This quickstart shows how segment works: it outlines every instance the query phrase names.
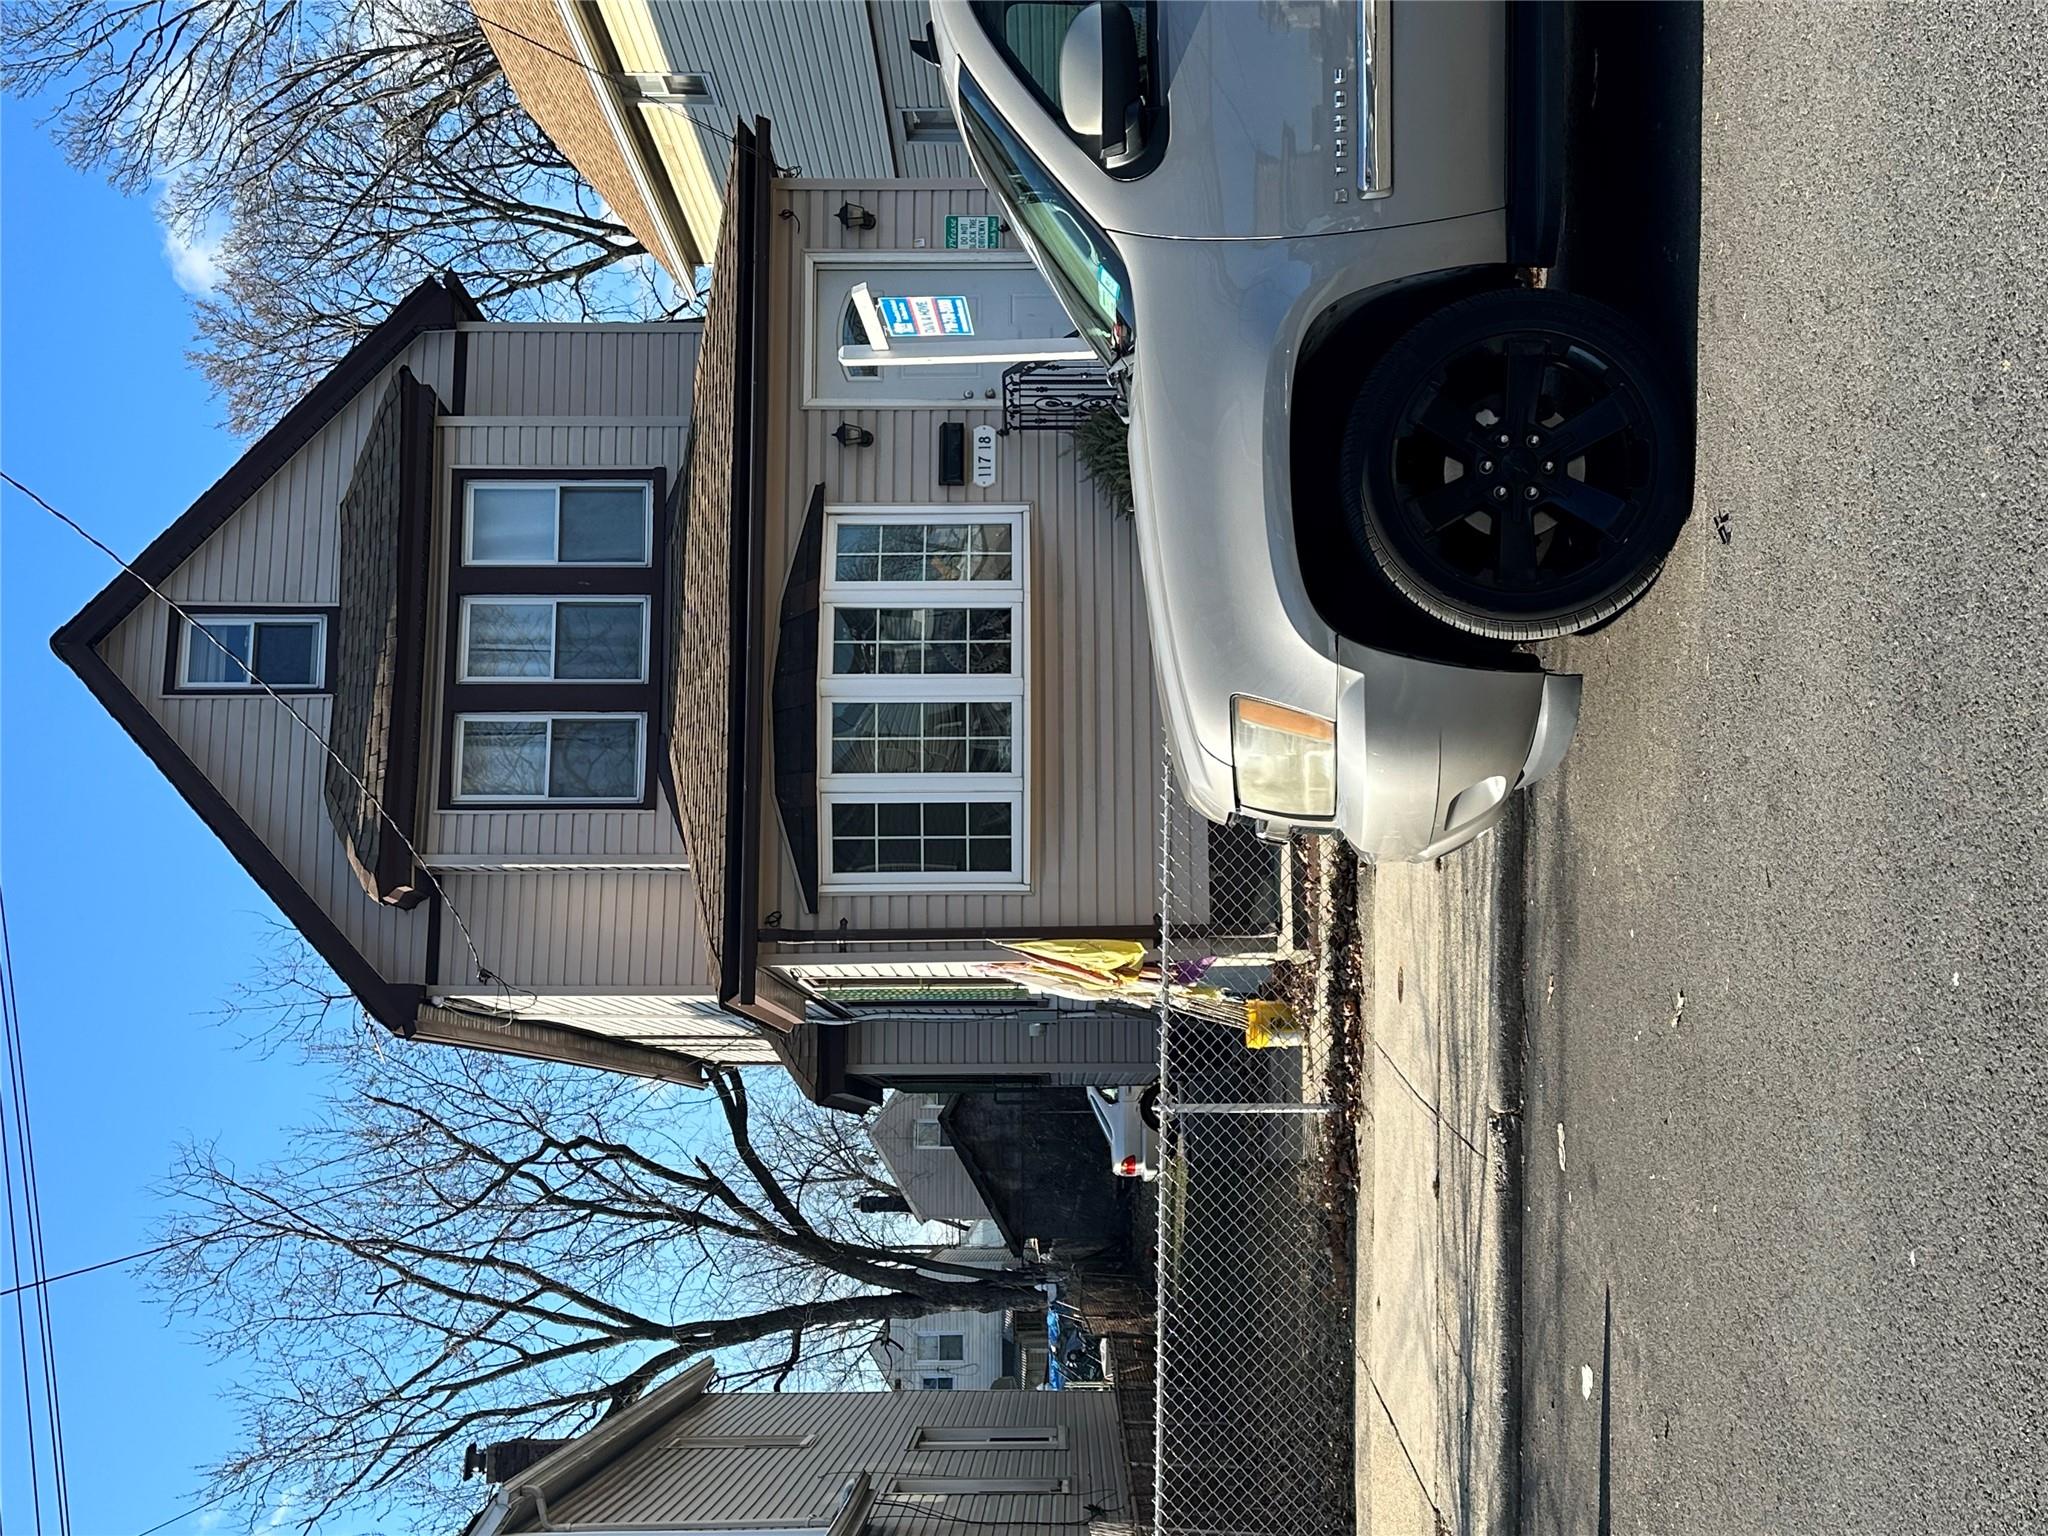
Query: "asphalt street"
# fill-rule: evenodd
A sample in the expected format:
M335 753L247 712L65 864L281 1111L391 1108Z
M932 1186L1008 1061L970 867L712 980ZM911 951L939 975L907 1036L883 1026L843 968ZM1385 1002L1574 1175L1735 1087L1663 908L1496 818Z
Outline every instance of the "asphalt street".
M1546 648L1546 662L1586 675L1585 719L1564 771L1529 804L1522 970L1528 1024L1521 1524L1529 1532L1990 1532L2048 1530L2048 1028L2048 611L2048 20L2038 6L1920 4L1595 12L1581 35L1573 226L1561 277L1659 324L1675 367L1697 374L1696 512L1664 576L1645 602L1600 633Z

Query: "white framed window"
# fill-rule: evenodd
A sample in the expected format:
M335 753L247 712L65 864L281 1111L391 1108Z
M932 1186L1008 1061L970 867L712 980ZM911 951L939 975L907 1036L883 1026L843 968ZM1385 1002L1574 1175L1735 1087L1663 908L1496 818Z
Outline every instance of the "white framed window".
M535 567L557 565L646 567L651 564L653 515L651 488L645 480L494 481L479 478L466 483L462 551L463 565Z
M950 1376L922 1376L919 1383L920 1390L955 1390L955 1380Z
M965 1339L963 1334L955 1332L920 1332L915 1335L916 1357L921 1362L963 1362L965 1358Z
M196 614L183 626L174 686L194 690L259 689L263 685L280 690L317 691L326 686L327 619L323 612L268 614Z
M648 599L638 596L595 597L505 596L490 594L462 598L457 680L464 683L525 681L642 682L647 681Z
M1064 1426L950 1426L922 1426L914 1429L908 1447L912 1450L1008 1449L1065 1449L1070 1443Z
M946 1145L940 1119L944 1103L943 1096L935 1094L918 1095L917 1115L912 1124L912 1146L919 1150L941 1150Z
M819 681L822 716L818 770L826 859L821 883L827 888L1020 890L1028 887L1029 641L1025 507L980 505L971 507L839 506L828 510Z
M563 713L474 713L457 715L454 728L454 802L522 802L637 803L644 795L646 718L643 714Z

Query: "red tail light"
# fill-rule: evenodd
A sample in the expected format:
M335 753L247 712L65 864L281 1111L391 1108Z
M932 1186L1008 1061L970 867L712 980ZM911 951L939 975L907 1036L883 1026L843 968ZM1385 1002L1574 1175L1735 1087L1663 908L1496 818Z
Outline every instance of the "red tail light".
M1138 1177L1140 1170L1139 1159L1134 1155L1125 1157L1117 1164L1116 1171L1118 1175L1126 1177Z

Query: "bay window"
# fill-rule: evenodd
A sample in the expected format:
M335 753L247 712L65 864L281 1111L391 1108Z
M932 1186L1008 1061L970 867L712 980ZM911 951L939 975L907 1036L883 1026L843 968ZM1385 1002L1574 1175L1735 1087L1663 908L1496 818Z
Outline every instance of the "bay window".
M1028 880L1026 798L1028 755L1027 618L1023 508L979 507L842 507L828 510L819 682L825 728L820 733L819 785L827 888L1021 890Z
M650 807L653 803L653 719L658 708L661 653L653 626L665 573L662 471L458 471L452 521L441 804L453 810L527 806Z

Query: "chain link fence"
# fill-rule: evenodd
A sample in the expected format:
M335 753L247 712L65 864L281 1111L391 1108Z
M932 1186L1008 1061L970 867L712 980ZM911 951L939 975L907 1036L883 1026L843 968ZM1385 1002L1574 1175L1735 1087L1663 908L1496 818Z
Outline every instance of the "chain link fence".
M1349 1031L1331 1007L1333 979L1354 908L1340 881L1346 866L1314 841L1266 844L1245 827L1214 825L1184 807L1167 764L1162 811L1162 957L1155 1526L1161 1536L1319 1536L1353 1529L1353 1291L1355 1186Z

